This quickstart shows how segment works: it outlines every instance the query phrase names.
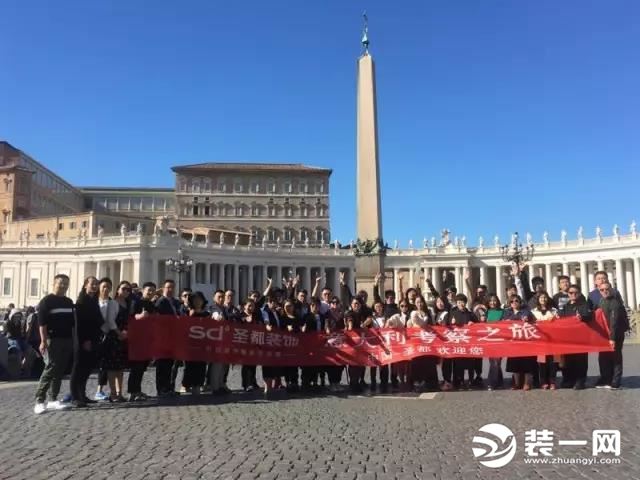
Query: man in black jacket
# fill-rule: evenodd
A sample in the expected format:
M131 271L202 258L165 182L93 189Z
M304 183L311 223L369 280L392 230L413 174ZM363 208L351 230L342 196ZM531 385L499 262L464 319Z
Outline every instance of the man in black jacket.
M143 401L149 398L142 390L142 380L150 359L148 360L134 361L130 361L130 373L128 379L128 387L129 401ZM156 313L156 308L155 304L152 300L155 294L156 286L154 282L147 282L143 284L142 293L142 297L136 303L134 309L134 321L142 319L152 314Z
M614 292L610 283L606 281L599 286L599 291L602 297L599 305L607 321L610 333L609 342L614 351L608 352L599 352L600 381L596 388L619 389L623 370L623 365L622 350L625 334L629 327L629 322L626 310L623 303Z
M374 304L379 302L384 304L384 314L385 320L396 314L401 312L400 311L396 302L396 295L394 290L391 289L383 291L385 296L384 301L380 298L380 288L384 282L384 278L382 274L378 273L375 278L374 286L373 288Z
M564 354L564 365L562 369L563 379L561 385L562 388L572 388L576 390L581 390L585 388L588 368L588 353ZM571 317L575 316L585 322L591 321L593 317L592 312L578 285L573 284L567 289L568 300L558 311L560 317Z
M171 385L172 370L174 359L156 359L156 388L159 397L175 396L177 393ZM163 315L171 315L175 316L179 315L180 303L174 298L175 282L171 279L166 279L163 285L163 295L157 300L155 305L156 309L156 313Z
M325 328L325 318L320 312L320 300L316 297L312 297L309 304L309 313L303 317L301 329L302 333L320 332L324 332ZM301 379L303 391L309 391L313 387L318 388L319 384L318 380L320 372L324 367L318 366L303 366L302 369Z

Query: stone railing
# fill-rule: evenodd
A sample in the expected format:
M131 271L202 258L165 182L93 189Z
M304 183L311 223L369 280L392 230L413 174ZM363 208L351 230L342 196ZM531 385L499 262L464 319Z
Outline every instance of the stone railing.
M600 247L613 247L640 244L640 236L637 232L623 235L613 235L604 237L584 238L534 243L530 244L534 247L535 252L559 251L589 249ZM446 246L427 246L421 245L417 247L410 247L391 249L387 252L387 256L428 255L459 255L464 254L487 255L492 255L499 254L504 245L501 243L496 246L496 244L470 247L463 244L457 244L451 243Z
M46 239L35 239L12 241L4 241L0 240L0 249L36 249L59 248L68 248L109 246L124 245L139 245L149 238L133 232L122 235L112 235L100 237L83 237L59 239L52 238Z

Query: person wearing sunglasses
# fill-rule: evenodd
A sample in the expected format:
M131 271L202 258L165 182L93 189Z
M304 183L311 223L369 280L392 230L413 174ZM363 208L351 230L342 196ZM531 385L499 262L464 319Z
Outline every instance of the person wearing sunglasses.
M623 364L622 349L626 331L630 329L630 325L626 309L623 302L619 299L619 295L615 295L612 285L607 280L599 285L598 289L602 298L599 305L607 322L609 329L609 342L613 351L599 352L599 358L600 376L598 388L603 388L616 390L620 388L623 370Z
M189 302L189 298L192 293L192 288L186 287L181 290L180 296L180 307L178 312L180 316L185 316L189 315L190 309Z
M512 389L522 389L526 391L533 389L533 375L537 369L537 361L535 356L529 356L527 357L512 357L507 359L506 367L506 371L513 374L512 383ZM522 322L535 323L535 318L531 312L523 302L520 296L516 295L509 298L509 305L511 306L504 311L503 320L508 320L516 322Z
M409 379L409 360L391 363L391 382L393 391L403 390L407 390L410 388ZM385 328L405 329L410 320L410 305L407 299L402 299L399 304L400 312L391 316L386 322Z
M562 377L561 388L572 388L576 390L581 390L585 388L588 368L588 353L563 354L560 359L560 366L562 373ZM566 304L557 310L560 318L575 317L585 322L591 321L592 317L592 312L586 299L582 294L579 285L571 284L567 290L568 300Z

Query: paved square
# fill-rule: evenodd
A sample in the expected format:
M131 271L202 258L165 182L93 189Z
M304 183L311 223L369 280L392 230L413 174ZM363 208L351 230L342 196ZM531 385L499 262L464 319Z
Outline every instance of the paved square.
M529 479L640 479L640 345L625 348L625 389L618 391L589 389L578 393L572 390L519 392L503 391L480 391L445 393L409 398L330 396L281 398L268 402L259 394L236 393L224 401L205 395L195 398L187 395L161 404L155 399L145 404L102 405L74 411L49 412L37 417L32 413L34 384L0 384L0 428L3 433L0 451L0 479L263 479L316 479L320 480L524 478ZM526 429L551 430L555 433L554 456L591 458L592 430L621 430L621 465L534 465L524 464ZM518 442L516 456L507 466L494 470L483 466L473 457L471 440L481 426L498 421L513 430ZM589 440L586 446L558 446L558 440ZM153 394L153 370L145 375L145 391ZM232 369L230 387L239 388L239 367ZM597 356L590 356L590 382L597 373ZM94 377L89 392L96 386Z

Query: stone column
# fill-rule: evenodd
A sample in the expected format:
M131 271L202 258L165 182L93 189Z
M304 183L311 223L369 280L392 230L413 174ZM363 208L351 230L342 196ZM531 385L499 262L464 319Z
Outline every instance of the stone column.
M553 282L554 280L552 276L552 265L551 263L547 263L546 265L545 263L545 277L546 289L549 293L553 291Z
M445 293L442 290L442 272L440 267L435 267L434 266L433 271L432 281L436 290L442 295Z
M457 289L458 293L463 293L465 290L462 267L456 265L455 270L455 285Z
M225 284L226 279L225 278L225 264L219 264L218 267L218 283L217 288L221 290L225 290L226 289Z
M485 285L487 285L488 279L488 275L487 268L486 266L482 266L479 268L480 272L480 284Z
M252 264L248 264L250 265L247 265L248 271L248 290L249 292L255 289L254 282L254 267Z
M598 260L597 263L597 270L600 271L604 271L605 269L605 264L603 260Z
M319 272L319 276L321 277L320 284L320 288L324 288L324 287L328 286L328 284L326 276L326 270L324 266L321 266ZM318 292L319 296L322 292ZM313 279L314 283L315 285L315 279Z
M311 268L313 267L307 266L304 269L304 273L303 288L307 289L309 296L311 293L311 291L313 287L312 283Z
M625 279L624 266L622 259L615 259L615 279L616 287L622 297L624 303L626 304L628 303L628 299L626 295Z
M340 297L340 269L337 265L334 269L334 278L333 291L333 295Z
M569 263L565 262L562 265L562 275L569 276Z
M407 288L413 288L415 285L415 269L412 265L409 270L409 284Z
M634 281L635 287L635 297L636 303L633 307L634 310L638 309L638 303L640 303L640 257L635 257L637 258L633 258Z
M582 293L587 297L589 289L588 270L588 264L582 260L580 263L580 281L581 285L580 285Z
M105 268L104 264L102 261L98 260L96 263L96 276L98 280L99 280L106 275L104 273Z
M502 266L496 266L496 273L495 277L496 281L496 293L503 303L508 303L508 299L505 298L505 291L503 283L502 270Z
M242 301L240 298L239 289L240 282L239 281L239 265L235 262L233 265L233 289L235 293L236 297L236 300L238 303Z
M582 292L587 296L588 292L593 288L594 284L595 270L595 266L592 262L588 262L587 265L587 269L588 283L586 292Z
M157 286L160 281L159 276L159 269L158 260L152 257L151 262L151 281L155 283L156 283Z
M634 282L633 261L630 262L624 261L623 264L625 272L626 292L627 304L630 308L634 309L636 305L635 287Z
M277 265L279 266L276 266L276 278L274 282L275 285L281 285L282 280L283 276L283 268L281 265Z
M355 272L354 268L350 268L349 271L349 275L348 284L351 290L352 294L356 294ZM373 297L372 292L370 296L372 299Z

